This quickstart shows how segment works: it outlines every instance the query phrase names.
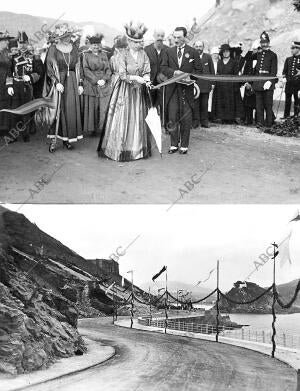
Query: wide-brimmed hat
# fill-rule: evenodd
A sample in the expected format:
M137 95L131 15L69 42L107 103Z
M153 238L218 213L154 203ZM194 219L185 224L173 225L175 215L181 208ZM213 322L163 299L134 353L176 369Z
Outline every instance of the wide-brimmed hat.
M227 43L223 44L222 44L220 48L220 54L224 52L225 51L230 51L231 48L229 44Z
M143 23L138 22L135 26L132 21L130 23L125 25L126 37L130 40L135 42L139 42L143 41L144 34L146 33L148 29L147 28Z
M13 37L11 37L7 31L3 32L0 32L0 41L4 41L6 40L8 41L15 38Z
M99 33L93 36L87 36L87 38L90 44L100 44L102 41L104 37L104 35Z
M52 32L51 37L53 39L59 40L63 39L67 37L75 37L80 35L80 29L72 27L69 26L68 23L63 23L55 26L55 30L56 31Z

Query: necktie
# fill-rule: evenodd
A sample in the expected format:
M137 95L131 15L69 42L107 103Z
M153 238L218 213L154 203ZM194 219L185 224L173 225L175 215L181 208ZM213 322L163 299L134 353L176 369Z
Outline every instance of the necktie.
M178 49L178 59L180 60L182 56L182 49L180 46Z

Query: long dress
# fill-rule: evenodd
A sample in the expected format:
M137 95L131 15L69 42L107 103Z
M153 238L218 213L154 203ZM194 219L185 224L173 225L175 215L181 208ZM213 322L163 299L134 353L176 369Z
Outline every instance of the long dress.
M129 50L123 50L118 57L118 71L119 77L115 84L110 101L103 140L100 139L98 150L100 156L104 155L115 161L130 161L149 157L151 153L150 131L145 121L148 109L147 105L146 90L145 86L134 82L131 82L129 78L131 75L146 76L150 79L150 62L144 50L138 51L136 60Z
M240 87L239 83L221 82L215 82L215 88L213 93L213 97L212 108L213 119L217 120L215 119L226 121L233 121L244 117L243 109L243 105L241 96L240 91ZM217 75L237 75L239 70L238 69L238 65L235 60L230 58L227 64L224 63L222 59L218 61L217 70Z
M93 133L95 132L101 134L104 125L104 121L108 108L111 92L110 77L111 79L111 72L107 56L105 53L101 52L98 55L91 52L86 52L83 56L83 73L84 81L83 79L84 95L84 132L89 133ZM99 87L97 82L102 79L106 81L105 85L103 87Z
M57 48L56 45L52 45L49 49L46 59L47 74L51 79L54 84L61 83L64 87L64 91L61 95L60 116L57 138L71 143L83 138L80 110L80 102L78 89L80 78L80 69L78 48L74 45L70 53L64 53ZM51 139L55 138L55 126L51 126L48 136ZM69 73L68 70L68 63L69 65Z
M12 61L8 54L8 50L4 50L0 52L0 109L6 109L10 108L11 104L11 98L7 92L7 87L6 83L10 78L12 84ZM6 113L0 113L0 134L2 135L10 130L11 124L10 115Z

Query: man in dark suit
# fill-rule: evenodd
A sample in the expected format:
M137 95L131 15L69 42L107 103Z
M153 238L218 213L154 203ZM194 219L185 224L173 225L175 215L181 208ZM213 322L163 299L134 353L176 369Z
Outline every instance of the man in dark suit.
M195 99L195 103L193 113L193 127L197 128L201 121L201 126L205 128L209 128L208 121L208 104L209 94L212 88L212 82L199 79L197 83L200 89L200 94L199 98ZM214 75L215 73L214 67L212 59L210 55L204 52L204 42L200 41L196 41L194 44L194 47L198 54L200 58L202 64L203 70L203 74L209 74Z
M171 139L171 146L169 150L170 155L177 152L180 144L180 148L179 152L186 155L189 145L190 130L192 126L192 113L194 102L194 89L193 84L189 85L177 82L168 85L166 89L166 104L168 115L168 123L167 127L170 133ZM199 56L193 47L186 45L186 41L187 31L185 27L177 27L173 34L174 42L175 46L166 50L163 56L161 67L162 73L169 78L185 73L202 74L202 64Z
M162 30L155 30L154 35L154 43L147 46L144 49L150 61L150 69L151 67L150 79L153 85L157 85L164 81L165 79L164 75L160 71L162 60L163 54L168 47L163 43L165 38L165 32ZM159 111L162 115L162 97L163 91L157 90L151 90L152 101L155 107L159 107Z
M273 108L273 96L276 80L268 81L258 81L253 83L253 88L255 92L256 96L256 102L257 122L258 128L263 126L270 128L273 124L274 119ZM261 35L260 40L261 51L257 55L257 62L255 70L254 75L259 76L277 76L277 71L278 63L277 56L274 52L270 50L270 40L268 34L264 31Z
M297 72L300 68L300 42L293 42L292 47L291 45L292 56L287 58L286 59L284 64L283 75L286 81L285 94L285 103L284 118L290 117L290 113L292 96L294 97L294 114L296 117L299 113L299 100L298 95L300 88L300 78L296 76Z

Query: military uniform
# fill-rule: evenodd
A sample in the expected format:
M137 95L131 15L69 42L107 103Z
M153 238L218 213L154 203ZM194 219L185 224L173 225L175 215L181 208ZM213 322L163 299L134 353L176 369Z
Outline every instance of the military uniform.
M13 82L12 86L14 90L14 94L12 97L12 109L16 108L34 99L41 96L41 82L44 76L44 66L41 60L38 56L34 56L30 51L19 51L12 59L12 66ZM15 116L14 121L16 122L21 121L29 124L22 133L24 141L28 141L28 130L33 128L34 122L30 120L30 114L21 117L19 116ZM29 76L28 81L24 80L24 76Z
M296 56L287 57L284 64L283 75L287 81L286 83L285 92L286 97L285 102L284 118L290 117L290 113L292 96L294 97L294 115L297 115L299 112L299 104L298 93L300 89L300 77L296 78L297 71L300 69L300 55Z
M270 80L272 83L270 88L264 91L264 85L267 81L258 81L253 83L253 88L256 94L256 102L257 120L258 124L262 126L271 127L273 123L273 95L275 87L276 80L272 81ZM257 54L257 62L255 70L254 75L259 76L277 76L278 61L277 56L274 52L269 49L266 50L263 50Z

